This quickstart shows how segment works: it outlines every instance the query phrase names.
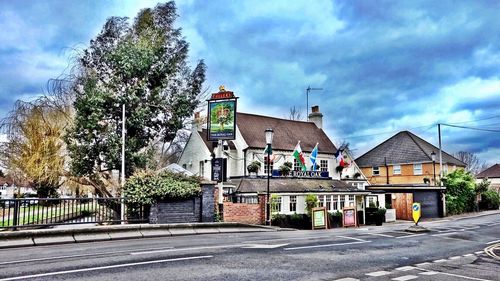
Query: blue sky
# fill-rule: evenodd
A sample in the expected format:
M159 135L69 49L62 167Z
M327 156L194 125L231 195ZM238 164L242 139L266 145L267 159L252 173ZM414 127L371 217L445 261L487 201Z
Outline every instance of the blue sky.
M490 1L217 1L177 1L179 17L178 23L190 45L190 60L194 63L203 58L208 66L206 87L214 93L221 83L239 96L239 111L284 117L293 105L305 113L306 101L305 89L309 86L324 88L310 94L309 105L320 105L326 131L336 143L348 141L357 156L401 130L409 130L433 143L437 144L437 122L500 130L500 16L500 2ZM127 16L133 18L142 7L154 7L157 1L0 1L0 117L10 110L16 99L32 99L43 92L48 79L57 77L69 68L74 50L84 48L99 31L108 16ZM500 133L444 127L443 144L445 150L452 153L461 150L473 152L491 164L500 162Z

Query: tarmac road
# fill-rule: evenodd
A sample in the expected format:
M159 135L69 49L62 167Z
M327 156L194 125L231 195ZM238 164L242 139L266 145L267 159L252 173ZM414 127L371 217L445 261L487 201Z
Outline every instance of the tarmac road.
M411 224L386 224L381 227L371 226L358 228L304 231L211 234L68 244L7 249L0 250L0 280L297 280L340 280L344 281L367 280L487 280L500 281L500 261L493 256L500 253L500 214L479 217L421 223L432 231L427 233L408 233L403 231Z

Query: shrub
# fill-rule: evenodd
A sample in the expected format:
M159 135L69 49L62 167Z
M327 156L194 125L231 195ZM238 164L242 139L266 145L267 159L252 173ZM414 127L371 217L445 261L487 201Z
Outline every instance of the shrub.
M468 172L462 169L458 169L447 175L447 176L443 181L446 187L446 205L447 213L451 215L460 213L473 211L475 206L475 200L476 196L475 189L475 180L473 176Z
M251 173L257 173L259 170L261 166L261 163L258 161L254 161L250 163L247 167L248 172Z
M288 175L292 168L292 165L294 165L290 162L285 162L284 164L279 167L280 174L285 176Z
M311 217L306 214L299 214L295 213L291 215L279 214L273 215L272 221L272 225L281 227L285 228L306 229L311 229Z
M489 210L494 210L499 209L500 205L500 196L497 192L492 190L489 190L482 193L482 204L483 202L485 208Z
M318 206L318 201L319 201L316 195L312 194L308 194L305 199L306 206L306 210L308 215L311 216L312 209Z
M167 171L165 171L158 174L143 172L138 172L128 179L124 188L124 194L127 198L127 202L134 204L152 204L159 200L180 200L194 197L200 195L201 191L199 179L195 177L189 177L182 174L178 174Z

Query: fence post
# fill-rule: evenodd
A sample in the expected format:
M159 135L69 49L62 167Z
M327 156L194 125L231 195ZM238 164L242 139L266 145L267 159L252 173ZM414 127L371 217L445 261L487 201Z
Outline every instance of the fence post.
M13 226L13 230L16 231L17 229L19 219L20 209L20 203L19 199L14 199L14 209Z

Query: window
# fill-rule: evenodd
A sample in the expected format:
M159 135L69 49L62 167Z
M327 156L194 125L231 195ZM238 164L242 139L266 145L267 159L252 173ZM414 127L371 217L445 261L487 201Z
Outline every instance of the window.
M328 195L326 197L326 208L328 211L332 210L331 207L332 200L332 196Z
M318 207L323 207L324 205L324 195L318 195L318 198L319 202Z
M379 167L372 167L372 172L373 176L379 176L380 174Z
M340 197L340 209L343 209L345 206L345 196L343 195L338 196Z
M281 212L281 208L282 198L281 196L278 196L273 198L272 203L271 209L273 213L280 212Z
M332 204L333 202L332 210L338 210L338 199L337 201L338 197L336 196L331 196L334 197L333 200Z
M368 207L373 208L377 207L377 197L375 196L369 196L365 197L367 198L367 203Z
M328 171L328 160L320 160L320 171Z
M413 168L414 175L422 175L422 164L415 164L414 163Z
M297 196L290 196L290 200L289 209L290 212L294 212L296 211L297 201Z
M293 170L295 171L299 171L301 170L301 166L298 162L297 159L294 158L293 165Z
M401 173L401 166L399 165L394 165L393 168L393 174L396 175L400 175Z
M264 173L266 176L268 172L267 167L268 167L267 162L267 156L265 156L264 159ZM272 174L273 166L274 162L273 164L273 161L271 161L269 166L270 170L270 174Z
M354 206L354 195L348 195L348 200L349 204L347 205L351 206Z
M204 175L204 161L200 161L199 164L199 175L203 177Z

